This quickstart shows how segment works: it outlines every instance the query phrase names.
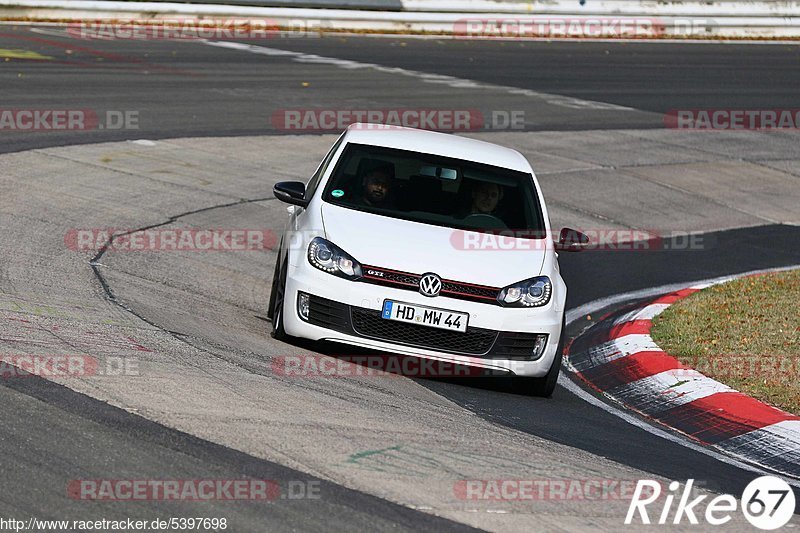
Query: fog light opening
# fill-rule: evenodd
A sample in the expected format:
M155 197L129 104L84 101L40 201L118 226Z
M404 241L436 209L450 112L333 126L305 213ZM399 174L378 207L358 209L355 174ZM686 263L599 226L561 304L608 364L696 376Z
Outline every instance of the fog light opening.
M301 292L298 293L297 307L298 315L305 321L309 321L310 299L309 295Z
M548 336L547 334L541 334L536 337L531 356L535 360L541 358L544 353L547 344Z

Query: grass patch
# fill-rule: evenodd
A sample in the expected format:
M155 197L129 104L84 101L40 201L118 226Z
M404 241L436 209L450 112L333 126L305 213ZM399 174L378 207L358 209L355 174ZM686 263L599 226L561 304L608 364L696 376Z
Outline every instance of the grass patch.
M740 279L708 288L677 302L655 319L651 335L660 347L687 365L742 392L795 414L800 414L800 313L800 269Z

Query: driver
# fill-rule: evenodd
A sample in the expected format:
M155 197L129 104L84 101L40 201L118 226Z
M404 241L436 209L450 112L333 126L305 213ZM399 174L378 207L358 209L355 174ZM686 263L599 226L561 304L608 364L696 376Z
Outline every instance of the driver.
M362 198L361 200L364 205L375 207L390 207L391 179L391 167L386 165L374 168L364 175L362 179Z
M470 214L494 214L498 204L503 197L504 193L503 187L495 183L487 182L478 182L471 192L472 202Z

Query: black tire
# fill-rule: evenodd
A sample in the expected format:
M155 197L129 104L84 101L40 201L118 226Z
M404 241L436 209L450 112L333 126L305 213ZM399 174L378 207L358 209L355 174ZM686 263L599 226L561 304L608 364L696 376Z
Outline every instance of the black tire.
M548 398L551 397L555 389L560 371L563 358L563 351L565 335L565 320L562 318L562 326L561 333L555 356L552 365L545 376L537 378L516 376L511 378L511 386L514 393L518 394Z
M272 330L271 334L274 339L282 341L286 341L289 337L284 328L283 321L283 311L285 295L286 280L288 263L288 258L281 268L276 264L276 272L273 279L273 286L270 298L270 317L272 321Z
M279 259L280 255L279 253L275 266L272 280L270 296L267 308L267 316L270 320L274 320L274 312L276 289L278 284L280 273L280 266Z

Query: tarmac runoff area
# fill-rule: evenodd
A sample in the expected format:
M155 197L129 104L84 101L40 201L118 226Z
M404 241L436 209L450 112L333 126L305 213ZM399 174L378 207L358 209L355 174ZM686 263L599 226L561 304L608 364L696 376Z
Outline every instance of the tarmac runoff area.
M127 142L44 149L0 155L0 179L6 192L0 200L0 252L8 259L0 267L0 308L4 317L5 353L40 355L80 354L98 359L100 371L94 375L53 378L71 389L192 435L414 508L489 530L528 531L534 518L539 528L577 530L590 524L602 531L617 531L628 508L626 498L509 500L465 499L459 489L466 480L532 479L637 480L654 475L487 421L409 379L360 376L325 379L290 378L273 372L274 357L309 354L306 348L274 342L268 335L269 323L264 320L274 259L274 251L142 253L107 252L95 266L107 284L102 286L89 264L96 252L72 250L68 234L79 228L220 228L282 231L286 208L271 196L277 180L307 179L335 139L333 135L185 139ZM792 132L617 131L554 133L497 133L468 135L517 148L533 163L547 199L553 227L698 232L775 223L800 224L800 134ZM739 513L733 515L735 529L750 530ZM65 485L55 485L52 494L63 495Z

